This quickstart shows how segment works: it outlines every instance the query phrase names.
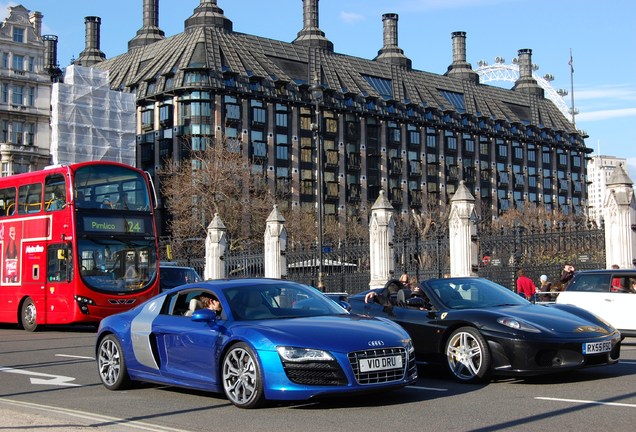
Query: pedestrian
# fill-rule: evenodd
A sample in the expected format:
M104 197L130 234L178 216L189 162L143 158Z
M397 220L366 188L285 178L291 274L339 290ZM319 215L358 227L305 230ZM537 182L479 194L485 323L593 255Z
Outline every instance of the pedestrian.
M521 268L518 272L518 277L516 285L518 294L526 299L533 302L536 291L536 287L534 283L530 278L525 275L525 271Z
M548 301L552 300L552 295L549 293L552 292L552 283L548 281L548 276L544 274L540 276L540 285L536 291L540 293L537 298L542 301Z
M616 277L612 278L610 291L613 292L622 292L626 291L622 279L619 277ZM620 266L614 263L611 267L612 270L615 270L620 269Z
M571 264L567 263L566 263L563 270L561 274L560 281L562 285L562 291L566 290L569 283L573 277L574 276L575 268Z

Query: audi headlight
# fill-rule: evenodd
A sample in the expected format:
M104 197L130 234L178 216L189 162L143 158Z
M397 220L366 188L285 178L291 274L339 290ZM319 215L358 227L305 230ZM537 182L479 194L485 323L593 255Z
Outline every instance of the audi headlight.
M277 350L282 359L286 361L295 362L324 361L332 361L335 359L327 352L322 350L307 348L301 348L282 346L278 346Z
M512 329L524 331L534 333L540 333L541 331L536 327L522 320L510 317L502 317L497 319L497 322Z

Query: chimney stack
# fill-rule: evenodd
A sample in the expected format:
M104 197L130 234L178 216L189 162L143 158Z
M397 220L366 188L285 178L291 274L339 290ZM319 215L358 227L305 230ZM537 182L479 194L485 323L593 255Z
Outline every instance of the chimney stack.
M83 19L86 26L86 39L84 51L81 52L75 63L76 65L83 66L92 66L103 61L107 57L99 48L100 37L99 32L102 21L101 17L87 17Z
M138 47L145 46L164 39L166 34L158 27L159 19L159 0L143 0L143 25L141 29L137 31L136 36L128 42L128 50Z
M42 21L43 15L39 12L36 11L29 15L29 20L31 23L34 29L36 36L40 37L41 35Z
M449 66L445 75L471 81L478 85L479 82L479 76L476 72L472 70L472 66L466 60L466 33L461 31L452 32L452 39L453 61L451 65Z
M103 61L105 58L105 54L100 49L100 32L101 18L94 16L89 16L85 18L86 31L85 29L85 50L81 52L78 59L73 63L80 66L92 66Z
M50 76L52 82L62 82L63 76L62 72L58 65L57 54L57 49L58 37L54 35L43 35L42 38L44 42L44 69Z
M225 17L223 10L218 7L216 0L201 0L199 6L195 8L193 14L184 23L184 27L186 31L199 27L215 27L224 29L229 32L233 31L233 25L232 21Z
M533 76L532 51L531 49L519 49L518 53L519 79L515 83L513 90L544 97L544 90L539 85Z
M334 49L333 43L326 38L324 32L319 27L319 15L318 0L303 0L303 29L297 34L297 38L293 42L294 44L324 49L332 52Z
M412 66L411 60L406 57L403 50L398 45L398 29L397 25L398 21L398 14L392 13L387 13L382 16L383 24L383 39L384 45L382 49L378 51L378 54L374 60L386 63L389 63L405 67L410 70Z

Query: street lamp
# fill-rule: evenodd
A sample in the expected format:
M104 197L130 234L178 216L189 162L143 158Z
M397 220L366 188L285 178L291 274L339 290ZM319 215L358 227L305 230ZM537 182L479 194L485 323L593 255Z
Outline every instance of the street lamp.
M320 113L320 106L323 101L323 88L319 80L318 75L315 75L314 82L310 88L311 92L311 98L315 105L315 110L316 122L312 124L312 129L316 146L317 156L316 168L317 176L317 185L316 189L317 197L318 246L318 256L319 260L318 267L318 275L317 288L321 291L325 292L324 277L323 240L323 222L324 206L323 183L323 145L320 127L321 120Z

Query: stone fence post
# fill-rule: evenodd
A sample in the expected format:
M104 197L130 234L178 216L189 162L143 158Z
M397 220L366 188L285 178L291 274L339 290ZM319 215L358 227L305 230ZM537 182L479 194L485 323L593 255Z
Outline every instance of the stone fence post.
M474 211L474 205L475 199L465 185L463 180L460 184L451 200L451 208L449 216L450 270L452 277L461 277L474 275L473 266L477 264L478 253L476 244L471 240L476 231L475 224L471 221Z
M285 227L285 219L278 209L277 205L275 205L266 222L266 228L264 238L264 277L271 278L280 279L287 276L287 262L286 258L287 236L287 231Z
M215 214L214 218L207 228L207 234L205 242L205 257L204 280L221 279L225 278L225 267L223 259L227 246L227 239L226 228L218 215L219 214Z
M636 232L632 228L636 222L636 204L634 196L633 182L629 177L622 164L615 168L606 183L606 193L604 205L605 239L606 261L606 268L610 269L612 265L617 265L621 268L633 268L636 264L633 260L636 256Z
M395 266L393 241L395 233L395 218L393 208L390 202L386 198L383 190L381 190L377 199L371 209L371 214L369 226L370 234L370 288L376 288L383 287L390 278L394 277L394 266Z

